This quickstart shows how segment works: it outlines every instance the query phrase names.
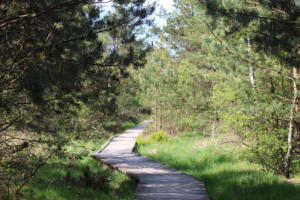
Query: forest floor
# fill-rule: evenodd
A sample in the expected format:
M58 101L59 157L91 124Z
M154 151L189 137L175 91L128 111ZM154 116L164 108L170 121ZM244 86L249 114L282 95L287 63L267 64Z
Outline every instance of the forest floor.
M165 142L158 142L148 143L141 145L137 145L136 150L137 152L154 160L170 166L185 173L204 180L209 195L212 200L222 199L223 200L264 200L268 199L277 200L299 200L300 188L300 184L295 183L300 179L295 176L292 183L284 178L265 171L260 166L251 163L241 158L241 154L240 145L238 140L235 136L219 135L213 139L209 137L204 137L199 133L179 133Z
M75 199L82 200L98 200L129 200L133 199L136 189L136 181L132 179L128 176L115 170L109 168L89 156L89 154L94 153L104 144L107 138L98 139L97 138L90 140L85 140L81 139L73 140L69 145L65 147L67 152L68 157L53 159L41 168L37 176L33 178L23 193L22 199L65 200ZM118 132L121 132L126 129L136 126L136 123L124 123L122 127L120 127Z

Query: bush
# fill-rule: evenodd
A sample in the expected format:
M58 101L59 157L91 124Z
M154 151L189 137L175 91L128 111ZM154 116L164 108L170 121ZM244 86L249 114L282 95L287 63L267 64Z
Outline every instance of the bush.
M149 140L142 138L144 137L138 136L136 139L136 143L138 146L150 144L149 141Z
M283 133L276 135L275 134L261 133L256 135L256 142L254 142L247 148L243 152L243 157L247 158L248 160L259 164L263 166L266 171L271 170L276 173L280 174L284 172L284 167L286 151L285 152L286 147L286 143L285 142L282 138L284 138L284 131ZM292 171L295 167L293 164L291 168Z
M170 139L168 135L168 134L165 133L161 131L157 132L155 132L151 134L150 139L151 143L165 143L170 141Z
M144 145L156 143L167 143L171 142L171 140L167 133L166 133L162 131L157 131L159 132L154 132L150 135L149 139L146 139L139 136L140 137L137 137L136 141L137 145Z

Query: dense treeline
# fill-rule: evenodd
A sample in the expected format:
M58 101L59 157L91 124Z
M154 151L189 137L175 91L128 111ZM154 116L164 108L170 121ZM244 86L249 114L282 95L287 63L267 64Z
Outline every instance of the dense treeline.
M64 146L71 138L84 136L89 137L103 133L102 129L109 127L104 125L110 119L118 117L118 109L117 101L119 93L123 90L120 86L121 79L127 76L126 67L131 64L137 67L143 66L145 53L150 47L144 46L142 41L137 41L135 37L138 26L152 23L147 18L154 10L153 4L146 6L144 0L128 1L121 0L107 1L70 0L24 1L12 1L8 0L0 2L0 161L0 193L3 198L12 198L19 193L42 165L55 155L62 155Z
M240 1L236 0L212 1L183 0L175 2L176 11L169 15L167 26L161 31L165 37L160 48L148 55L146 67L142 69L132 71L132 75L140 86L139 95L142 104L150 106L154 114L155 124L155 129L162 129L172 133L180 131L200 130L204 128L196 125L200 118L207 117L209 125L209 133L212 137L220 132L233 132L241 138L245 147L244 157L263 166L264 168L289 177L291 173L299 172L299 93L298 71L299 67L299 40L300 8L292 1ZM162 46L171 47L171 51L162 48Z
M161 33L161 44L155 49L136 38L141 25L151 25L152 21L147 17L154 11L153 5L145 6L145 0L130 0L96 1L83 0L11 1L7 0L0 3L0 178L0 198L11 199L21 197L21 192L44 164L52 158L66 156L65 145L74 138L103 137L107 131L115 131L119 121L137 121L137 111L149 113L149 108L153 114L155 131L163 130L173 135L183 131L199 132L214 137L218 134L234 134L242 140L243 157L253 162L258 163L265 169L288 177L292 174L299 172L300 136L299 105L299 40L300 8L296 1L283 1L267 0L263 1L215 0L175 0L175 11L168 16L167 26L162 30L153 27L153 34Z

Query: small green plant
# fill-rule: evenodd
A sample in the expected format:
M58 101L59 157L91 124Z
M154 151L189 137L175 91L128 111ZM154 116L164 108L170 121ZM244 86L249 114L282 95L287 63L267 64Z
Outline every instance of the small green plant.
M136 143L138 147L139 146L150 144L148 139L146 139L140 136L139 135L136 139Z
M170 141L170 139L167 133L166 133L162 131L157 131L159 132L155 132L151 134L150 139L151 143L165 143Z
M171 138L168 135L168 134L162 131L157 131L159 132L154 132L150 135L149 139L144 139L146 138L140 137L140 136L136 138L136 141L137 145L144 145L158 143L167 143L171 142Z

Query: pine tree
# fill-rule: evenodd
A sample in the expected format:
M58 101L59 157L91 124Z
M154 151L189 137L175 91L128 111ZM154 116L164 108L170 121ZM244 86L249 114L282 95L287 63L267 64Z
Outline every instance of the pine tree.
M275 1L271 0L267 1L247 1L243 2L237 1L212 1L211 0L198 2L206 8L206 13L216 21L222 19L226 20L228 28L228 34L236 34L238 31L245 35L241 29L248 30L246 34L252 39L255 50L264 52L267 56L271 56L278 60L284 67L286 71L284 73L273 66L263 67L265 66L259 66L256 61L254 63L258 68L278 73L285 78L290 79L293 85L293 89L288 96L289 98L293 94L292 103L291 107L292 111L290 117L290 126L288 136L288 148L285 160L285 165L284 174L289 178L292 153L298 140L299 143L300 127L297 117L299 110L299 99L297 95L299 89L298 82L298 74L299 64L298 53L299 29L298 25L299 23L300 11L294 1ZM292 136L293 125L296 135Z
M124 65L137 62L136 55L115 54L115 51L110 51L110 38L114 38L113 32L117 31L127 33L119 37L121 43L135 45L134 28L148 22L147 16L153 12L154 6L144 6L145 0L130 1L116 0L112 2L112 12L103 12L103 7L108 5L107 1L98 0L94 2L83 0L12 1L8 0L0 3L0 130L1 134L0 139L1 178L9 186L13 180L20 184L16 191L10 191L18 193L36 172L37 167L47 161L47 153L49 156L61 151L62 145L66 143L69 137L68 133L72 130L72 122L78 113L79 106L83 104L90 105L98 105L101 109L103 116L109 115L116 110L115 98L120 77L120 71L125 71ZM44 159L37 159L41 155L31 154L29 150L41 144L45 145ZM124 46L124 50L131 51L129 46ZM125 57L132 57L125 63ZM106 39L100 36L107 33ZM21 174L30 175L24 178Z
M293 138L290 130L294 130L293 125L297 126L297 91L297 71L295 67L297 63L295 45L298 40L298 32L297 25L298 11L292 2L265 1L261 2L219 1L199 1L187 0L185 1L175 1L177 9L168 21L167 33L179 59L185 59L202 70L207 69L208 71L204 72L214 87L208 94L213 96L211 103L215 105L222 119L226 121L231 127L235 127L241 137L253 145L248 151L252 159L262 164L267 168L289 176L291 160L296 161L295 148L297 144L297 132ZM251 53L249 53L249 43L251 47ZM288 146L285 142L289 138ZM292 106L292 114L289 113ZM291 90L292 86L296 89ZM291 168L295 169L295 165Z

